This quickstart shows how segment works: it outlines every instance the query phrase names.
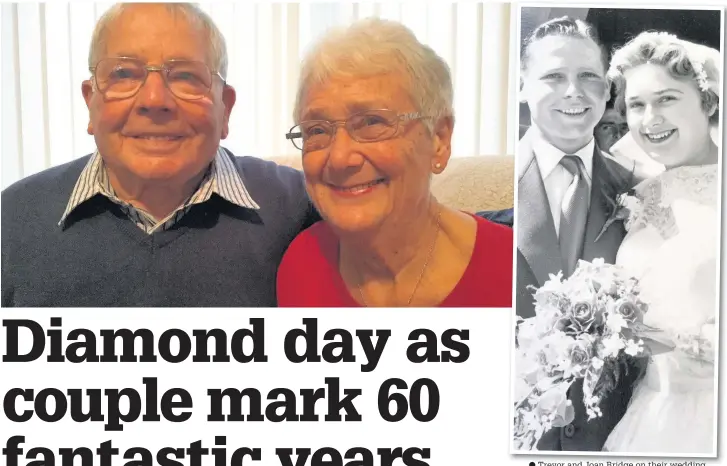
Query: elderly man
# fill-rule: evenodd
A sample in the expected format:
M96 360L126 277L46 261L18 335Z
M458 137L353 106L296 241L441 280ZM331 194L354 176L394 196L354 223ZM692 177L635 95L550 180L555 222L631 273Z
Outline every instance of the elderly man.
M225 81L227 58L224 38L208 16L192 4L120 4L112 7L96 25L89 55L90 79L82 83L82 92L89 110L88 133L93 135L98 149L92 154L19 181L2 192L2 305L10 306L275 306L275 276L283 253L295 235L319 218L306 197L302 173L251 157L236 157L219 145L229 132L228 124L236 93Z

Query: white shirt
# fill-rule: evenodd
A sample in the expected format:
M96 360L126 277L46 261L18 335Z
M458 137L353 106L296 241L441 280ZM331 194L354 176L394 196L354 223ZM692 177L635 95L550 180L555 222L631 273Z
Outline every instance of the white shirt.
M152 234L158 230L167 230L177 223L190 209L193 205L207 202L214 192L229 202L248 209L259 209L259 205L254 201L244 184L235 162L222 147L218 147L216 155L213 161L195 193L163 220L157 220L149 213L118 198L109 180L108 173L100 153L96 150L89 160L77 181L66 208L58 224L63 227L69 214L80 205L98 194L106 197L113 202L121 206L122 211L141 229L148 234Z
M538 164L545 188L557 235L559 231L560 220L564 197L574 178L568 170L559 163L564 155L577 155L583 163L586 173L586 180L590 189L592 185L592 177L593 157L595 146L595 139L591 139L589 143L574 154L567 154L551 145L536 133L532 143L532 148ZM590 196L588 202L590 203Z

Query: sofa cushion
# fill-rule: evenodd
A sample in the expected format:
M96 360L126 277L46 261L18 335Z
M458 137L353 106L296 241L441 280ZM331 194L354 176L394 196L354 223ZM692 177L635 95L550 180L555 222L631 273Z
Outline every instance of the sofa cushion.
M447 206L472 213L487 210L496 210L512 208L514 204L514 158L509 156L479 156L473 157L451 158L444 172L433 177L432 184L432 191L439 201Z

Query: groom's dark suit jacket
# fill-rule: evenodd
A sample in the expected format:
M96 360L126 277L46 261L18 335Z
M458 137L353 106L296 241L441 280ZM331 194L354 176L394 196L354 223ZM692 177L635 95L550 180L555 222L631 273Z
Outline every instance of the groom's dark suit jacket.
M540 287L548 280L549 274L555 274L563 268L558 239L540 170L532 146L533 131L528 131L518 144L518 163L519 167L517 212L516 310L518 315L527 318L535 315L532 292L527 289L529 285ZM575 421L563 428L555 428L545 433L538 444L538 450L589 451L600 451L611 431L623 415L631 395L631 387L637 371L631 371L601 405L603 416L588 423L582 399L582 381L575 382L568 393L575 410ZM608 263L613 263L625 232L622 222L615 222L595 241L602 229L608 216L609 208L602 187L618 187L625 190L631 187L631 173L605 157L596 146L593 158L591 196L583 248L582 259L588 261L601 257Z

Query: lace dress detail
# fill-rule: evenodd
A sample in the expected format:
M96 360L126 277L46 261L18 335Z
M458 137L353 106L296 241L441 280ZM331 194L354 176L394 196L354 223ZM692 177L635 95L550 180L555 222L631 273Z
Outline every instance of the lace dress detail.
M654 226L665 240L672 237L679 232L671 205L677 199L684 199L710 206L716 206L719 190L715 188L718 178L717 165L712 165L681 167L668 170L655 177L645 180L633 189L633 196L627 196L625 203L630 211L629 216L625 223L626 230L635 232L649 224Z
M604 449L613 452L636 452L657 454L703 455L716 453L716 438L714 428L715 398L714 387L715 383L714 350L717 339L716 319L719 285L717 280L720 218L717 202L720 193L717 165L671 169L638 185L630 201L623 203L630 211L627 227L628 233L618 251L616 263L639 280L643 299L650 306L643 323L661 329L660 335L676 346L673 351L655 355L650 360L644 377L637 383L625 414L609 436Z

